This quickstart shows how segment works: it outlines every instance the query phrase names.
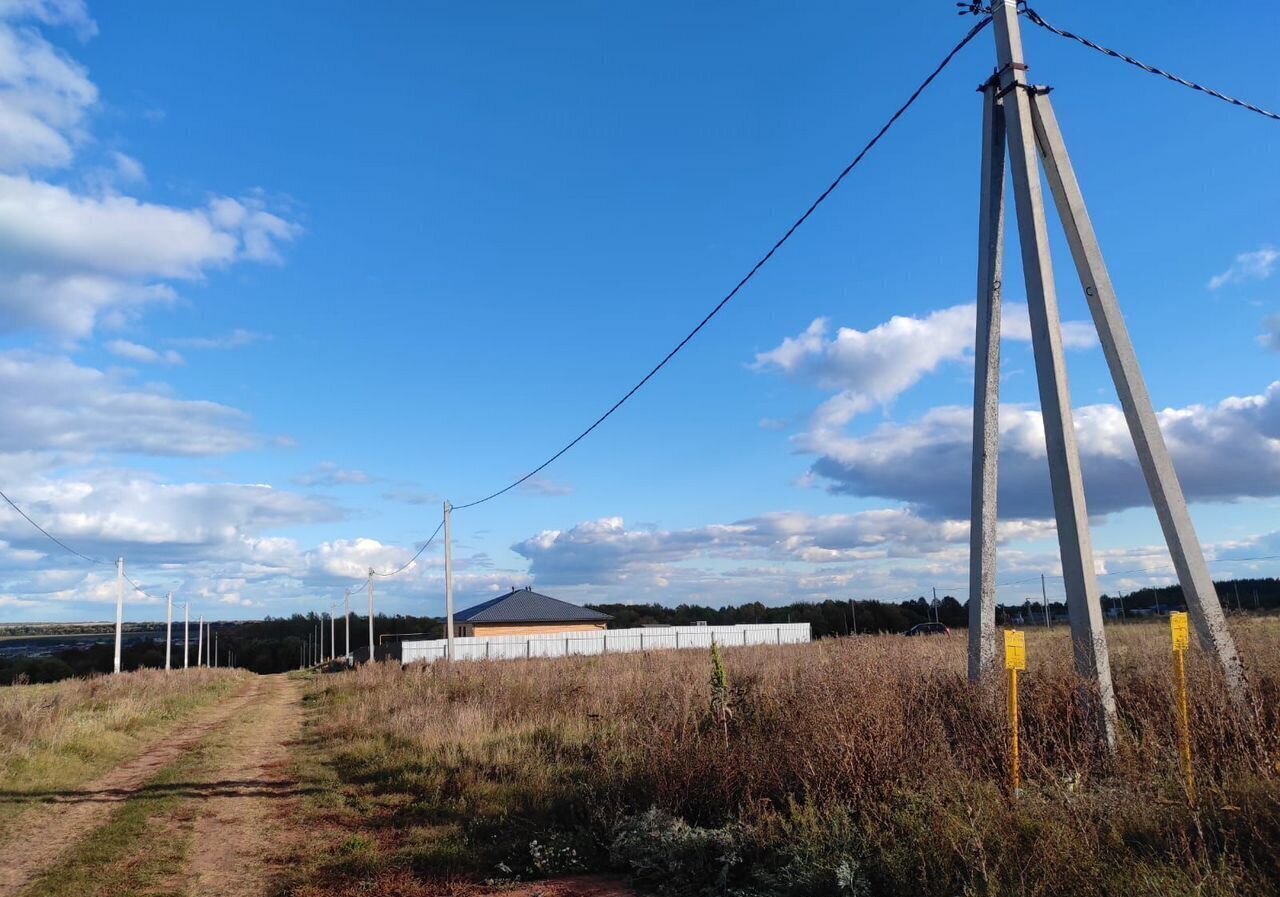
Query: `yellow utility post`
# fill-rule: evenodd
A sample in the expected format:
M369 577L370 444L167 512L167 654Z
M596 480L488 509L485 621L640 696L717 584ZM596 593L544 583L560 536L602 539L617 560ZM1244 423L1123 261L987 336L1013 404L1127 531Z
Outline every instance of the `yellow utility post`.
M1170 623L1179 719L1180 753L1185 778L1188 802L1195 803L1195 789L1191 750L1189 708L1185 661L1187 651L1190 645L1188 615L1184 612L1175 612L1170 615Z
M1018 672L1026 669L1025 635L1022 631L1006 630L1004 634L1005 638L1005 665L1008 675L1008 712L1010 732L1011 768L1011 792L1013 797L1017 798L1020 788L1020 759L1018 693Z

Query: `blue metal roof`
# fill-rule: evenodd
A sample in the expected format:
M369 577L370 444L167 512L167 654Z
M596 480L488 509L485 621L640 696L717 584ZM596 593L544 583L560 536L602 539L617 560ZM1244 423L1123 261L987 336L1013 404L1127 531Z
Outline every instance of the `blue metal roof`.
M533 623L600 622L610 620L611 616L535 592L528 588L516 590L464 610L454 615L455 621L473 623L505 623L510 624Z

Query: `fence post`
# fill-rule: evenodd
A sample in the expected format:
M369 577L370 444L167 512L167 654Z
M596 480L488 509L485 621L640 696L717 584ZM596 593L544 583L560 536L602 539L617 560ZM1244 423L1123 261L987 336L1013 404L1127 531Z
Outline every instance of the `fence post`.
M782 645L782 632L780 624L775 630L776 632L777 644Z

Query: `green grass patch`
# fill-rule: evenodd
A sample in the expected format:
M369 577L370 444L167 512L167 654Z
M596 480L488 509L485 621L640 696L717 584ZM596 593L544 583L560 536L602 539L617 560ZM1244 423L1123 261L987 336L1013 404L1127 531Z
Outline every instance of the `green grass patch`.
M187 891L182 884L166 886L175 871L183 867L190 845L190 831L172 821L173 812L188 798L171 787L189 779L207 760L208 750L199 745L164 770L112 813L110 819L73 848L57 865L36 878L23 893L23 897L122 897L140 895L151 897L178 897Z

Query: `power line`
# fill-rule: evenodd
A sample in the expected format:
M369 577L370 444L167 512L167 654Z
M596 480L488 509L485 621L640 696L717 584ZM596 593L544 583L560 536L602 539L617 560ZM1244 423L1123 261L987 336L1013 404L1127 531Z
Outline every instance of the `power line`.
M53 535L33 519L20 507L1 490L0 497L31 525L48 539L69 553L78 557L90 563L110 566L112 562L88 556L71 547Z
M395 570L386 573L370 570L371 576L386 577L390 577L396 575L406 569L415 562L432 543L443 527L444 521L442 520L433 533L428 539L408 561Z
M1262 108L1181 77L1094 42L1088 39L1050 24L1033 9L1028 6L1023 10L1028 20L1034 24L1062 37L1075 41L1089 48L1137 67L1151 74L1157 75L1180 85L1203 93L1233 105L1261 115L1270 119L1280 121L1280 114Z
M453 510L463 510L485 503L506 493L537 475L575 446L612 415L676 356L754 277L835 190L962 49L990 23L990 17L985 17L972 27L960 42L956 44L854 158L773 245L699 323L638 382L589 426L537 467L506 486L475 501L455 506Z

